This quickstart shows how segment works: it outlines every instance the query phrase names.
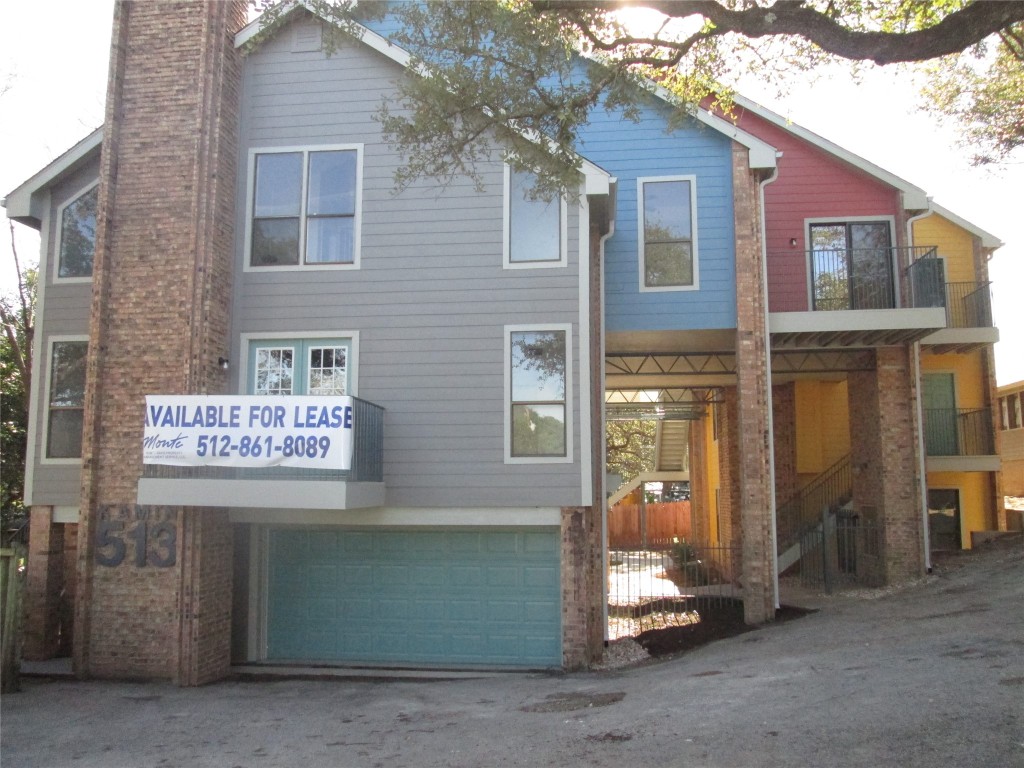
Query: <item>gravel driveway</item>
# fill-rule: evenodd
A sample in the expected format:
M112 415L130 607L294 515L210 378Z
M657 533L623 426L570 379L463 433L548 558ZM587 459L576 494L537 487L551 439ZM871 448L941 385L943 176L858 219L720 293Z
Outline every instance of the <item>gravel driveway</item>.
M4 768L234 767L316 768L320 766L706 766L900 766L904 768L1024 766L1024 551L1020 537L937 561L935 575L905 588L821 598L822 609L815 614L720 641L688 653L620 669L569 675L512 674L460 680L293 680L219 683L194 690L168 685L26 679L21 693L3 696L0 754Z

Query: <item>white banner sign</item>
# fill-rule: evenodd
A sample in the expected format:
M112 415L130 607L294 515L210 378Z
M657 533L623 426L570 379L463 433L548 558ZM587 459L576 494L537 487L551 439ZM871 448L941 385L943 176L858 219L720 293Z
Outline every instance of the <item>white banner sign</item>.
M210 465L244 467L284 466L329 469L350 469L353 449L353 401L349 396L171 396L147 395L143 449L143 463L188 466Z

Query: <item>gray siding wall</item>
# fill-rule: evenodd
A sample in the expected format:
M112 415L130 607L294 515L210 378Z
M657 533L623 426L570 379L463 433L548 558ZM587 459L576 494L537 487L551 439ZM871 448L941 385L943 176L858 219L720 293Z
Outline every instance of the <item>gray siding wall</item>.
M73 200L84 190L98 179L99 153L93 162L63 179L51 189L47 212L40 231L41 243L39 271L39 292L37 298L36 343L32 388L31 417L35 428L31 431L28 461L32 463L26 485L26 491L30 490L33 505L79 506L81 463L45 461L48 394L46 387L48 377L50 342L56 336L88 336L92 282L55 281L56 250L59 246L60 212L62 207Z
M432 180L424 180L396 195L392 176L400 158L383 141L374 114L403 71L399 64L355 42L328 57L318 52L292 53L290 31L286 29L246 59L238 183L237 254L233 360L241 360L241 333L359 331L358 395L386 408L384 456L388 506L447 507L499 506L514 507L577 505L581 498L579 391L582 371L579 343L579 208L569 204L568 238L569 262L565 268L502 270L503 169L499 158L485 170L485 191L478 193L467 179L443 188ZM363 147L361 266L360 270L244 271L250 149L362 143ZM503 462L504 368L504 325L533 323L572 323L573 463L508 465ZM245 372L234 370L235 385L242 389Z

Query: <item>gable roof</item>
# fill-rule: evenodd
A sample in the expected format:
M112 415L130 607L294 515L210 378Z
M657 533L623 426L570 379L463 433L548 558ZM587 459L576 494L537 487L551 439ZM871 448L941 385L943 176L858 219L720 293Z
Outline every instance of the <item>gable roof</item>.
M931 211L966 230L980 239L982 247L988 249L996 249L1002 247L1004 244L998 237L975 225L942 206L933 202L931 204Z
M44 193L65 175L88 162L99 153L102 142L103 128L98 128L48 164L12 191L0 202L6 210L6 217L37 229L41 226L45 204Z
M925 210L929 208L929 197L925 190L905 180L846 149L826 139L747 98L739 94L735 94L732 99L735 104L800 139L900 191L902 196L904 208L908 210Z
M697 109L693 115L696 120L749 149L749 164L751 168L775 168L777 152L771 145L739 128L735 125L702 109ZM409 53L386 38L361 24L353 22L353 29L359 40L404 67L412 68L412 58ZM248 44L262 29L261 17L257 17L235 35L235 48ZM333 20L323 14L315 7L303 0L290 0L290 7L282 12L283 18L301 7L325 23L334 24ZM666 89L652 82L648 90L671 104L674 98ZM580 154L589 188L590 181L586 165L605 172Z

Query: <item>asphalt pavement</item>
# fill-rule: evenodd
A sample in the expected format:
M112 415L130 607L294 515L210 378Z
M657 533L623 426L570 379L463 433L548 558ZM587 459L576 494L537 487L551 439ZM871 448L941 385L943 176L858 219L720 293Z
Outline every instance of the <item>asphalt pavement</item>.
M786 766L899 766L903 768L1024 767L1024 547L1020 536L936 561L935 573L917 583L879 591L863 590L815 599L821 610L802 618L739 635L669 659L653 659L619 669L573 674L505 674L454 679L348 678L229 681L187 690L163 683L84 682L56 677L24 677L21 692L0 697L0 762L4 768L202 768L233 768L576 766L620 768L624 766Z

